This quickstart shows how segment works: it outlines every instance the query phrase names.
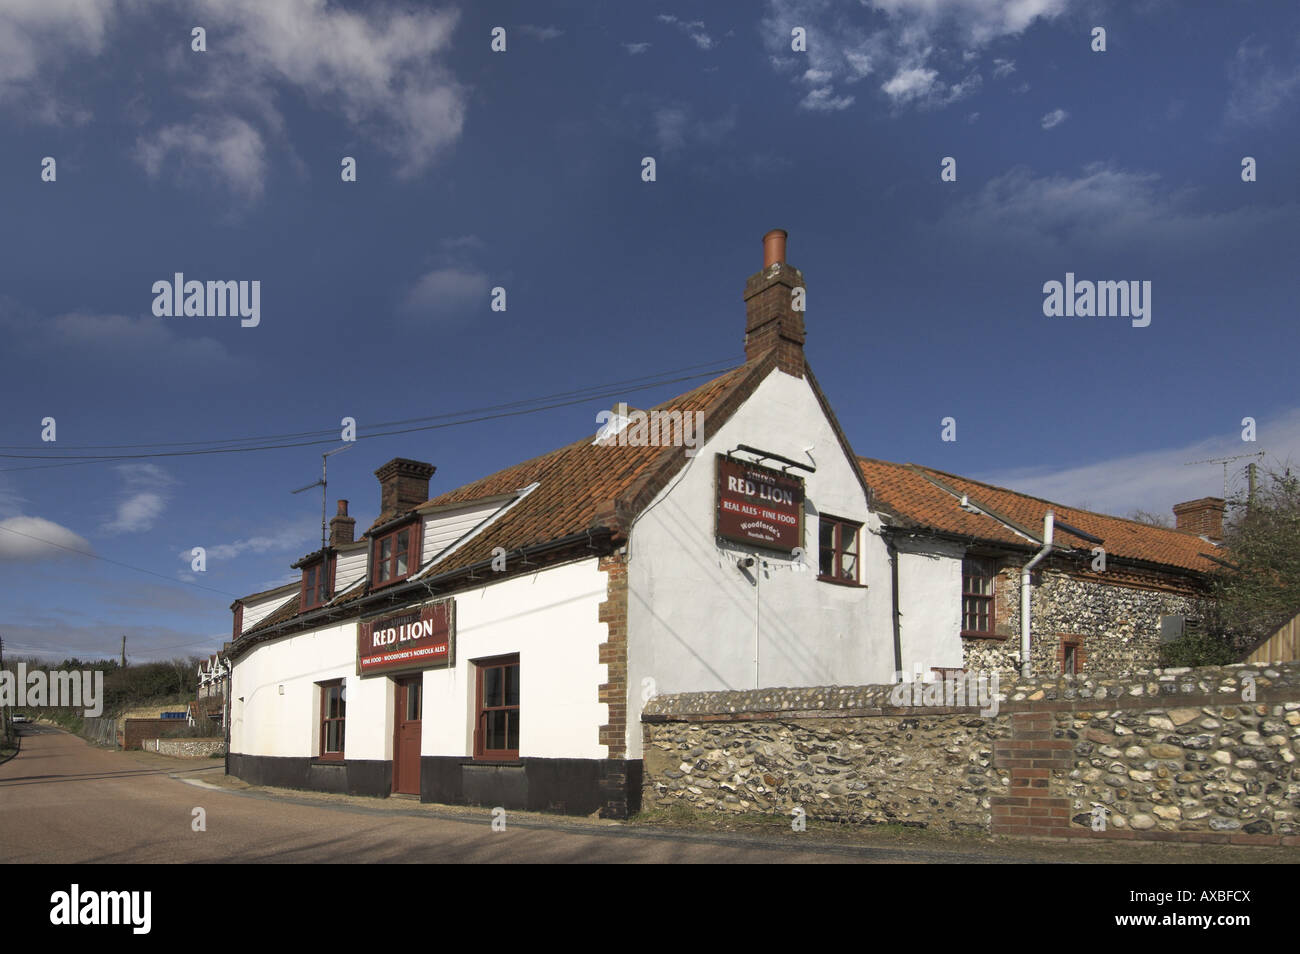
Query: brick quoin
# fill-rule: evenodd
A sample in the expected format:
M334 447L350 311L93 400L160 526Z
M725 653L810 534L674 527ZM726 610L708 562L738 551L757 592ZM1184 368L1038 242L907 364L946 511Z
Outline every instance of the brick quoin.
M627 579L626 557L620 553L599 558L598 568L607 574L607 599L598 606L598 620L608 626L607 640L598 648L598 662L607 667L607 682L600 684L598 691L598 702L608 705L608 722L598 728L598 744L607 746L607 758L623 760L626 756L628 686L627 681Z

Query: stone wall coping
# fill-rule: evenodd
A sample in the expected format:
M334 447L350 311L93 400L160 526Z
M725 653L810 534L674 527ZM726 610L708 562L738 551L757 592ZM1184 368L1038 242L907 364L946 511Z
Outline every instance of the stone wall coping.
M1274 702L1300 698L1300 661L1262 666L1243 663L1220 667L1158 669L1111 676L1054 676L999 682L998 714L1032 710L1075 709L1099 706L1109 709L1147 708L1153 705L1199 705L1240 703L1245 677L1254 681L1256 702ZM897 686L879 684L862 686L784 687L768 689L679 693L658 695L645 702L641 716L642 722L754 720L768 718L836 718L957 714L980 714L980 707L898 706L891 699ZM982 675L973 671L961 678L968 683Z

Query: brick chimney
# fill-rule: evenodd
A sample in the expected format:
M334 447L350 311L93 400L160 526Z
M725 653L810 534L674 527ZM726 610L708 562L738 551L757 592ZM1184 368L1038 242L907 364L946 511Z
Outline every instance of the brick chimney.
M329 545L335 547L354 542L355 519L348 516L348 500L337 500L338 512L329 522Z
M381 514L393 514L408 511L426 502L429 498L428 491L430 479L437 470L433 465L405 458L393 458L374 472L381 485Z
M764 263L762 270L747 280L744 292L747 317L745 343L746 361L754 361L771 349L776 349L778 368L796 377L803 377L805 331L803 314L805 289L802 273L785 262L787 232L777 229L769 232L763 237ZM797 288L800 300L794 300Z
M1176 519L1176 529L1184 530L1217 542L1223 539L1223 527L1225 500L1221 498L1205 497L1196 500L1175 504L1173 509Z

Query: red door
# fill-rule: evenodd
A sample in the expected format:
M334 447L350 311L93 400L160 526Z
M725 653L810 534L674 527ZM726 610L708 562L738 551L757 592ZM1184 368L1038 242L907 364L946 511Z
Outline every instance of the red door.
M417 677L396 681L396 688L393 793L420 794L421 709L422 705L422 678Z

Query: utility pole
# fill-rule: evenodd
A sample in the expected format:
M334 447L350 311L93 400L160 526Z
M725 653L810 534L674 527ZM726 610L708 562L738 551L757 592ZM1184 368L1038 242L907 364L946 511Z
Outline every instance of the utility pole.
M121 668L126 669L126 637L123 633L121 648Z
M1241 459L1264 457L1264 450L1254 453L1194 461L1184 463L1188 466L1199 464L1223 464L1223 499L1228 499L1228 464L1233 461ZM1251 463L1250 472L1253 480L1255 464ZM1253 495L1253 484L1251 494Z
M1248 466L1248 494L1247 503L1248 509L1253 508L1257 484L1257 463L1251 462Z

